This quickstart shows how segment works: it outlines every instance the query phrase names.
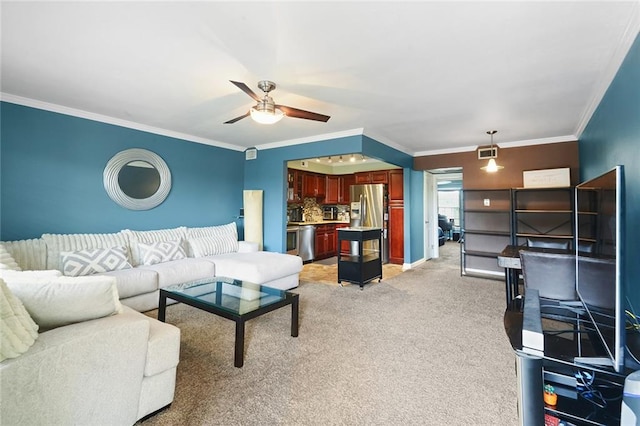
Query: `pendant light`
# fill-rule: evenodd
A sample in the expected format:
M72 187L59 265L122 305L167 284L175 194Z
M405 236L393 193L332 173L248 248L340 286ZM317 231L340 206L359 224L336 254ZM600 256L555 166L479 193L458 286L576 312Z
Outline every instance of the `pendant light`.
M504 167L497 164L494 158L490 158L486 166L480 168L488 173L494 173L501 169L505 168ZM493 153L493 145L494 147L493 139L493 135L498 132L496 131L498 130L493 130L485 132L491 136L491 151L489 152ZM496 155L497 157L497 153L496 151Z

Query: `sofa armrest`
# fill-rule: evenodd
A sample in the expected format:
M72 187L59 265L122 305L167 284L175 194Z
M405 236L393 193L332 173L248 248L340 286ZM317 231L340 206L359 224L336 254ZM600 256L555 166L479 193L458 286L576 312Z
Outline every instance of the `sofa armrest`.
M33 346L18 358L9 359L0 363L0 398L2 402L2 422L8 424L134 424L137 418L138 404L145 366L149 333L149 323L140 313L124 313L57 328L41 333Z
M244 253L255 252L259 251L259 244L255 242L241 241L239 241L239 245L238 250L239 253Z

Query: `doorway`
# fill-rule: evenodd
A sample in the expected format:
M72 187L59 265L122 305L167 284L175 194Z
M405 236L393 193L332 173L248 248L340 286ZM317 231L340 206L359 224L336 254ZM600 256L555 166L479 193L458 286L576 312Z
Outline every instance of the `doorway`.
M431 257L439 257L440 248L446 245L456 245L456 249L461 236L462 222L461 208L463 175L460 167L437 169L426 171L424 176L431 176L425 178L425 235L430 236L433 241L426 241L424 245L431 244L429 248L425 246L425 254L431 254ZM426 255L426 259L431 258Z

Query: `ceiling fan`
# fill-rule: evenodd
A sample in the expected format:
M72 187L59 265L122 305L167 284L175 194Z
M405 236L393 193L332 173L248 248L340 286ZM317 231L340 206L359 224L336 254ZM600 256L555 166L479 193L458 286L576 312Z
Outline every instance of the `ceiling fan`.
M330 116L320 114L282 105L275 104L273 100L268 93L276 88L276 84L270 81L264 80L258 82L258 87L265 93L261 99L256 93L254 93L244 82L229 81L246 93L258 103L255 106L251 107L249 111L245 114L225 122L224 124L232 124L250 115L256 121L262 124L272 124L282 119L285 115L289 117L305 119L326 122L329 120Z

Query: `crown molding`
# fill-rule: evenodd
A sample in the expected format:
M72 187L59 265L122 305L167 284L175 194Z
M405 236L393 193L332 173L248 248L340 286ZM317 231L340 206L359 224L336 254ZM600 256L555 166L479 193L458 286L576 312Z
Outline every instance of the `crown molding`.
M569 142L574 142L578 140L577 136L573 135L566 135L562 136L534 139L517 141L507 142L503 142L494 144L501 148L509 148L526 146L547 144Z
M436 155L449 154L467 152L474 151L478 148L478 144L473 146L462 147L456 148L441 149L435 150L422 151L414 153L414 157L427 156Z
M608 66L602 74L603 76L596 86L596 88L574 132L578 139L580 138L615 77L629 51L640 31L640 1L635 1L633 5L633 11L630 15L628 24L615 50L612 54Z
M569 142L577 141L579 139L574 135L568 135L564 136L561 136L545 138L507 142L493 143L500 148L509 148L526 146L547 144ZM444 149L427 151L417 152L415 153L414 157L438 155L458 153L476 151L480 145L474 145L465 147L449 149Z
M86 111L23 97L3 92L0 92L0 101L6 102L29 107L76 117L118 126L169 137L208 145L232 150L244 152L247 148L222 142L160 128L104 115L93 113Z

